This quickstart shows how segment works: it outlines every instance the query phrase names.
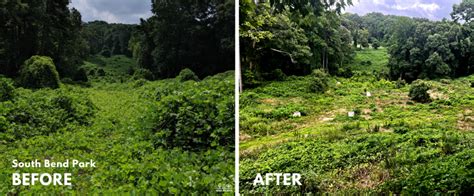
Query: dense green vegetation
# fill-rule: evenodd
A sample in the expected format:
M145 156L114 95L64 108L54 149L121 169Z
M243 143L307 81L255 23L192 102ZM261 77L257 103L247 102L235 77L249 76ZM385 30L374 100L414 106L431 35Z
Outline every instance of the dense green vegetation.
M234 6L235 4L233 0L209 0L199 1L179 0L172 1L164 0L152 1L152 11L154 16L146 20L142 20L137 30L132 36L130 43L130 47L134 57L142 68L150 70L154 74L156 78L162 78L175 77L182 69L187 68L192 69L200 78L210 75L228 70L234 70L234 15Z
M132 33L137 25L119 24L109 24L104 21L92 21L84 24L83 30L83 34L84 38L88 41L89 51L91 55L96 55L100 54L109 57L115 55L125 55L131 58L132 54L129 48L129 43Z
M78 67L82 64L82 60L87 56L87 41L81 36L82 27L81 14L75 9L68 9L69 0L26 0L22 1L10 0L2 0L0 3L0 40L0 74L10 76L17 76L21 68L24 61L35 55L47 56L52 58L61 77L71 76L76 72Z
M69 0L0 0L0 193L9 195L42 193L49 194L118 194L122 193L159 195L232 194L234 185L234 92L233 53L234 49L233 40L233 1L153 1L149 4L154 13L150 19L142 19L141 25L111 24L101 21L84 23L79 12L73 8L69 9ZM72 173L72 186L43 186L38 183L31 186L13 186L12 173ZM17 160L22 162L51 160L58 163L74 159L85 162L91 160L96 162L96 168L71 167L67 168L12 168L12 161Z
M321 3L317 1L260 1L256 4L251 0L242 0L240 4L240 15L241 19L240 30L242 72L244 87L254 87L262 81L272 79L274 70L279 69L288 75L309 75L313 69L321 69L334 74L353 57L352 39L348 24L343 22L339 16L341 9L348 5L343 1L325 1Z
M123 56L114 56L110 58L99 57L105 65L86 62L87 71L102 68L105 72L104 76L89 75L90 81L88 85L61 84L59 89L51 89L31 90L13 86L13 81L2 77L0 81L2 101L0 103L0 167L1 193L20 193L46 191L57 193L87 193L92 192L117 193L127 191L158 193L215 193L219 187L233 189L234 155L232 145L234 140L233 72L228 72L208 77L199 82L193 81L181 82L181 78L176 78L151 82L143 79L134 79L125 71L130 67L135 67L134 61ZM71 172L73 177L73 187L49 186L11 186L11 175L13 171L28 172ZM93 160L97 162L97 168L39 168L17 169L10 167L13 159L24 161L48 159L54 161L64 161L68 159ZM117 66L117 61L122 62L121 67Z
M389 81L371 73L385 68L380 65L389 60L388 54L372 49L365 49L357 52L356 61L349 66L355 69L353 76L348 78L332 76L328 78L328 88L325 93L310 91L315 75L301 76L289 76L286 80L267 82L256 88L246 90L241 94L240 125L240 185L242 193L269 193L276 194L328 192L333 193L366 193L429 194L446 193L473 194L474 174L474 131L474 90L468 82L474 80L474 75L455 79L444 79L429 81L418 81L408 85L402 81ZM293 172L302 174L302 186L264 186L254 187L252 183L256 173ZM419 103L410 99L409 94L414 94L422 100L426 99L423 93L427 86L431 103ZM294 117L293 112L300 112L302 117ZM367 66L366 59L371 59L372 64ZM349 117L348 112L355 112L354 117Z

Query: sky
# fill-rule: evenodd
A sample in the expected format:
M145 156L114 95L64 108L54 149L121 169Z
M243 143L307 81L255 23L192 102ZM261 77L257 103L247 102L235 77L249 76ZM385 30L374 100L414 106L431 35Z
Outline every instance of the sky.
M69 7L73 7L80 11L82 16L82 20L86 22L97 20L101 20L112 23L138 24L141 18L147 18L151 16L151 0L71 0Z
M353 0L354 5L346 9L347 12L356 13L360 15L364 15L371 12L380 12L384 14L396 15L427 18L433 20L441 20L444 18L450 19L450 14L452 10L452 6L455 4L459 4L462 0Z

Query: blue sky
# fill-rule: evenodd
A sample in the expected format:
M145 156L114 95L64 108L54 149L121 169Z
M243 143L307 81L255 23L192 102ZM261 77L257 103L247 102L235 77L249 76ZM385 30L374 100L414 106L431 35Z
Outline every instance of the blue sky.
M96 20L102 20L111 23L119 23L134 24L138 24L141 18L147 18L151 16L151 0L70 0L72 1L69 7L73 7L80 11L82 16L82 20L86 22Z
M347 12L356 13L362 15L372 12L380 12L386 14L406 16L415 17L420 17L427 18L433 20L440 20L444 18L450 19L450 14L452 10L452 6L455 4L459 4L462 0L353 0L354 6L350 7L346 9Z

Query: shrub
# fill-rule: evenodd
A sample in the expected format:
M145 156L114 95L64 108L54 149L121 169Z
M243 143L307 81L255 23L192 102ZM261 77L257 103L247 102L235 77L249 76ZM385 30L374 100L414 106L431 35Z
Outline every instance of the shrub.
M470 81L470 84L471 88L474 88L474 80Z
M242 77L244 87L248 87L251 88L256 87L261 84L261 83L257 74L250 70L246 70L241 74L243 74Z
M190 69L188 68L184 68L186 69L181 70L181 72L180 72L178 77L181 82L187 81L190 80L198 81L199 79L197 75Z
M270 74L270 80L281 81L282 81L286 80L287 76L281 69L277 69L273 70Z
M150 70L146 69L138 69L136 70L135 71L135 72L133 76L133 79L141 79L152 80L154 79L153 74Z
M227 146L234 142L234 116L233 88L234 81L232 75L225 79L212 77L195 84L187 83L181 83L170 87L174 91L164 90L168 93L158 93L159 99L154 117L153 117L155 136L155 145L170 148L180 147L186 150L197 150L213 148L220 146Z
M22 67L20 71L20 83L23 87L28 88L33 88L33 89L49 87L50 88L58 88L60 85L59 75L54 64L52 58L45 56L32 56L30 59L26 60Z
M75 73L73 77L73 80L83 82L87 82L88 80L87 72L85 68L82 67L78 69Z
M396 88L402 88L406 85L406 81L400 78L396 81Z
M0 102L1 102L5 101L10 100L14 97L15 93L14 91L15 89L13 85L13 83L10 79L6 78L0 76Z
M24 138L28 138L40 135L47 135L62 130L67 127L72 127L68 130L74 130L74 125L91 125L95 112L95 107L90 99L85 96L75 93L66 92L59 90L40 90L30 93L26 96L17 96L15 104L4 104L0 103L0 108L4 107L0 112L0 118L6 121L6 127L1 125L0 126L0 140L12 141Z
M314 70L311 75L311 79L309 85L309 91L313 93L323 93L328 90L329 84L328 86L329 81L328 76L326 73L321 70Z
M431 88L424 82L421 81L413 83L410 89L409 94L410 99L416 102L425 103L427 103L431 101L431 99L429 94L427 91Z

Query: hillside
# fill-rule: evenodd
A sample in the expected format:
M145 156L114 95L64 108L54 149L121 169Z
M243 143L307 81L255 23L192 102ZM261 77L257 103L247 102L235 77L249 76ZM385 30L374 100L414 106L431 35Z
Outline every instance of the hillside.
M274 193L313 193L317 192L346 193L365 192L382 193L428 194L436 192L445 192L472 193L474 178L474 152L472 148L474 144L474 88L470 85L474 80L474 75L451 80L426 81L430 86L431 103L421 104L410 100L408 96L410 84L382 79L383 75L373 73L383 73L388 60L387 50L383 48L378 50L366 49L357 52L354 63L350 66L355 72L351 78L331 77L329 90L323 94L309 93L307 89L312 76L299 77L291 76L284 81L272 81L253 89L246 89L241 96L240 125L240 165L241 188L243 193L269 192ZM271 186L267 189L254 187L252 183L256 173L293 172L302 173L303 185L298 187ZM302 117L293 117L294 112L300 112ZM349 117L348 112L355 112L355 117ZM366 96L368 91L372 96Z

